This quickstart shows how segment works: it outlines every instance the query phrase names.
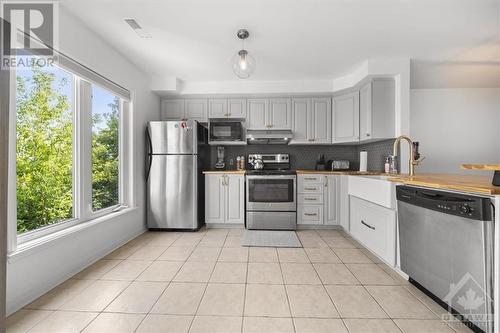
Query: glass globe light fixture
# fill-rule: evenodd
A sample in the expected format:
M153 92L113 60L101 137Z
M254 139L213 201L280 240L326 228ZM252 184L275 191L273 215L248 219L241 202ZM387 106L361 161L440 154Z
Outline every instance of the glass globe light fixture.
M244 79L248 78L252 74L255 69L256 62L254 58L249 54L247 50L244 49L244 40L249 37L249 32L244 29L240 29L237 33L238 38L242 40L243 48L234 55L232 59L232 65L233 71L239 78Z

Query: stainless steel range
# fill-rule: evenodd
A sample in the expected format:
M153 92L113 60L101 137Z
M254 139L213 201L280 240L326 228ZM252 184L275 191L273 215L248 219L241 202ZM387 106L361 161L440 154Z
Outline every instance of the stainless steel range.
M296 214L296 172L291 170L289 154L252 154L248 156L248 169L246 175L246 213L247 229L296 230L297 223Z

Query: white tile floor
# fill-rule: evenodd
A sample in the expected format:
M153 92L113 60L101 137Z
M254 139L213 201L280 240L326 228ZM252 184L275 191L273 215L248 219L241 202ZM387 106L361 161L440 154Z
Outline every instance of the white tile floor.
M443 322L440 316L446 312L418 290L409 284L344 233L334 230L307 230L297 232L305 248L245 248L240 246L242 229L205 229L195 233L165 232L148 232L130 242L41 297L28 306L9 317L7 332L41 332L45 333L72 332L156 332L160 333L179 332L295 332L299 333L344 332L356 333L369 332L468 332L467 328L455 321Z

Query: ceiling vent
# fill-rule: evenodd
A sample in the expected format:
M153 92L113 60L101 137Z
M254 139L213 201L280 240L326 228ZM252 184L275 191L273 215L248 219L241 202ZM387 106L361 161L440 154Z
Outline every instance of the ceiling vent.
M125 18L124 20L134 31L139 37L144 38L151 38L151 36L146 30L141 27L135 19L131 18Z

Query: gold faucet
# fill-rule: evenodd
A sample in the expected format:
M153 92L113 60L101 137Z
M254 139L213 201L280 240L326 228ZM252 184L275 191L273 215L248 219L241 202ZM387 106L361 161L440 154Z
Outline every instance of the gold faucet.
M412 142L411 138L405 135L402 135L397 138L396 139L393 146L393 155L395 159L398 155L398 149L400 145L400 141L403 139L407 141L409 144L410 149L409 168L409 175L414 177L415 173L415 166L419 164L425 157L421 159L417 160L415 160L415 154L413 140ZM401 172L401 167L399 171Z

